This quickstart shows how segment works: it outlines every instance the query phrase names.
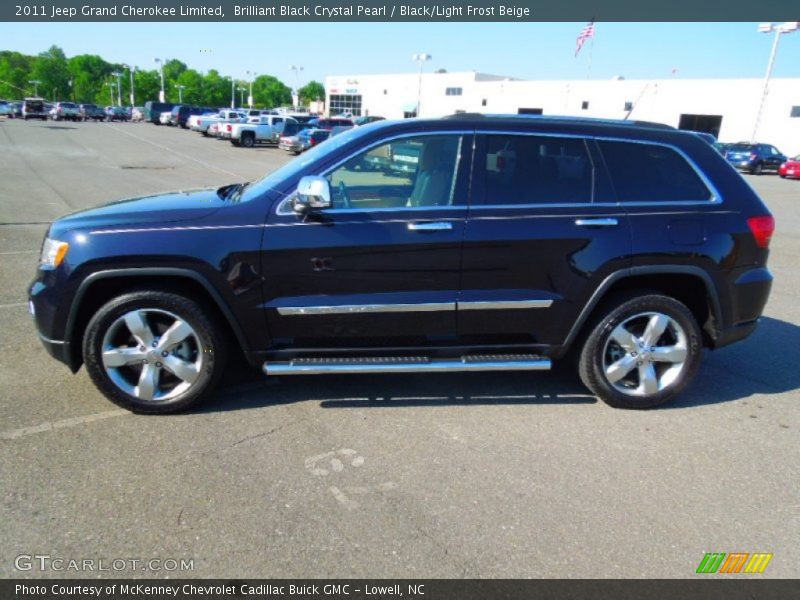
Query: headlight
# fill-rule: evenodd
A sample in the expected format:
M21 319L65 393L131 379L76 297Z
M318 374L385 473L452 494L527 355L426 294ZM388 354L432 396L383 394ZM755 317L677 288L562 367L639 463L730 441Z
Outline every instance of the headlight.
M63 261L69 248L69 244L68 243L55 240L49 238L45 238L42 249L40 261L40 266L55 268L59 266Z

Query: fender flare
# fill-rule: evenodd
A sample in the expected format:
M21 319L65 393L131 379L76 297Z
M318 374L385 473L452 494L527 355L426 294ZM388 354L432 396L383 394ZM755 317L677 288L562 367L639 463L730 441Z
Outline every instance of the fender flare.
M651 266L640 266L623 269L613 272L604 279L592 295L573 324L558 354L564 354L572 344L593 311L605 297L609 289L620 280L641 275L666 274L683 274L695 276L702 280L705 286L707 294L711 301L711 309L718 331L722 323L723 316L718 291L708 272L699 267L687 265L655 265Z
M230 326L242 349L247 353L248 347L244 335L238 322L230 308L220 294L204 276L191 269L167 267L144 267L140 268L126 268L102 270L92 273L83 280L77 290L71 304L65 328L65 343L70 343L80 307L84 296L90 287L96 282L104 279L142 276L151 277L181 277L188 278L200 284L208 293Z

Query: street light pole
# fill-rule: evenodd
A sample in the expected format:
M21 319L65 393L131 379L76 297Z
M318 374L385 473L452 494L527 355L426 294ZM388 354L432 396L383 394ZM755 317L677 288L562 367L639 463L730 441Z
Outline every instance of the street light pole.
M186 86L177 84L174 86L178 89L179 93L179 103L181 104L183 103L182 94L183 88L184 90Z
M116 71L111 74L116 77L117 81L117 100L118 106L121 106L121 86L120 79L122 74L118 71Z
M247 88L241 86L237 88L240 93L240 107L244 105L244 102L243 93L246 89Z
M109 87L110 91L110 104L113 108L114 104L114 93L113 95L114 89L114 81L110 81L106 83Z
M246 73L249 78L249 90L248 103L248 107L252 109L253 105L253 100L252 89L253 81L257 74L256 72L246 71Z
M416 116L419 117L421 116L421 112L420 108L421 102L421 89L422 73L423 63L429 60L431 60L432 56L426 53L416 53L412 55L412 60L419 64L418 89L418 94L416 110Z
M38 98L38 85L42 82L39 80L29 80L28 83L34 85L35 87L34 96Z
M235 109L235 82L234 78L230 77L231 83L231 109Z
M299 105L299 72L303 70L303 66L291 65L290 69L294 71L296 80L295 91L293 96L294 104L294 108L297 109Z
M781 35L791 33L797 30L800 22L785 22L780 24L766 23L758 25L758 31L762 33L769 33L774 31L775 35L765 76L762 93L750 142L755 144L757 137L758 131L763 111L766 101L768 93L768 87L777 53L780 37Z
M164 75L163 68L164 61L158 57L153 60L159 65L161 86L159 96L159 101L163 103L165 102Z
M130 86L129 95L130 105L132 108L135 104L134 79L134 75L136 70L136 66L122 65L124 68L129 70L130 80Z

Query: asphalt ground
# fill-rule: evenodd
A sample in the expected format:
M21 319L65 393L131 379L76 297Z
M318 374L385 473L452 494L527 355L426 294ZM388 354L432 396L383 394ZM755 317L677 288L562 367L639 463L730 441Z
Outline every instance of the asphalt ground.
M775 555L762 577L800 577L800 435L800 270L800 183L772 176L748 177L778 219L770 263L776 281L762 324L748 341L706 355L696 383L670 407L644 412L614 410L594 399L569 372L267 378L233 364L214 399L197 412L177 416L141 417L117 409L97 392L82 369L76 376L44 353L27 312L26 293L49 220L120 197L253 179L290 159L275 148L242 149L186 131L146 124L48 123L0 120L0 577L114 576L267 577L589 577L690 578L706 552L769 552ZM18 570L34 554L69 560L94 560L94 571ZM123 570L97 571L101 559L108 568L116 558L128 560ZM170 560L193 562L190 571L172 571Z

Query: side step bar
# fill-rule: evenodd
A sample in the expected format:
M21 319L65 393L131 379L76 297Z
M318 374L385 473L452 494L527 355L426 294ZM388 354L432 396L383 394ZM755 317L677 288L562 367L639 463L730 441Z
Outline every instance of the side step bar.
M531 371L548 370L552 367L550 359L534 355L470 355L455 359L433 359L425 357L325 358L302 358L284 362L265 362L262 368L266 375L356 374L418 372L466 372L489 371Z

